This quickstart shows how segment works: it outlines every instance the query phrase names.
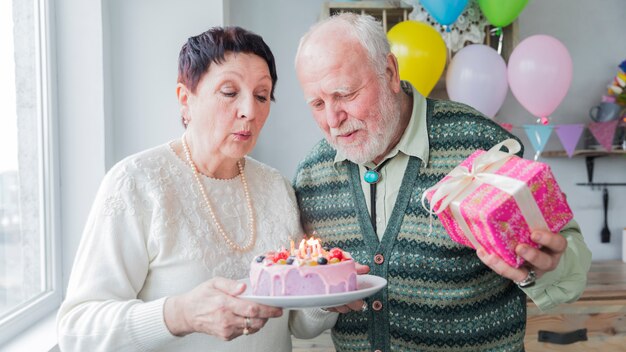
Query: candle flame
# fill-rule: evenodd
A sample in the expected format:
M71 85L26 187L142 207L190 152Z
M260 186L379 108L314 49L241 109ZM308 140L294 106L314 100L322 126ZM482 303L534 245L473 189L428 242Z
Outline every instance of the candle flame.
M312 257L314 258L322 256L326 252L322 249L321 244L319 239L312 236L308 239L302 239L299 245L298 250L299 257L302 258Z
M313 236L306 241L307 245L312 247L316 245L319 245L319 240L314 238Z

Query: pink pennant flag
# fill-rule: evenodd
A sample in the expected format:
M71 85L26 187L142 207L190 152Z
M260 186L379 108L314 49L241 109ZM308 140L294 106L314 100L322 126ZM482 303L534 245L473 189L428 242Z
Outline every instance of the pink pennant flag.
M512 124L508 123L499 123L501 127L502 127L508 131L510 133L512 132L513 126Z
M557 135L567 154L571 158L573 154L584 129L584 124L564 124L555 126Z
M613 120L615 121L601 122L593 122L588 125L588 127L592 134L601 145L608 151L612 151L612 144L617 125L619 122L619 120Z

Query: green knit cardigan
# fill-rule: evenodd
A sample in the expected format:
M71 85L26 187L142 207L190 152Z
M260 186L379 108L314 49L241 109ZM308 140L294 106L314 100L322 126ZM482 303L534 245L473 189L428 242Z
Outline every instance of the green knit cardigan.
M294 183L304 228L307 233L316 232L326 246L348 250L357 261L370 267L370 273L387 279L388 283L384 289L367 299L370 309L365 312L341 314L331 334L337 351L523 351L526 315L526 296L515 284L493 272L480 261L474 251L452 241L435 217L429 233L429 215L421 206L422 191L435 184L476 149L486 150L505 139L514 137L495 123L469 107L455 102L427 99L427 125L430 148L428 165L424 165L420 159L411 157L405 172L396 202L381 242L371 226L364 196L360 185L358 166L348 161L333 165L336 152L326 141L320 141L298 167ZM382 263L378 264L373 260L376 255L382 255Z

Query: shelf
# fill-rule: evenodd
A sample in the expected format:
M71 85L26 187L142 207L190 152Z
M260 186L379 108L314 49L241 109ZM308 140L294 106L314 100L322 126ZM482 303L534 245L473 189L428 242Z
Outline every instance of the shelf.
M405 9L411 11L413 8L413 6L405 4L400 0L389 0L385 1L375 0L364 0L360 1L327 1L326 6L330 9L344 9L361 10L365 11L373 9L394 9Z
M575 150L572 157L584 157L586 164L588 183L577 183L577 185L594 187L598 186L602 187L611 186L620 186L623 184L597 183L593 182L594 161L596 157L617 156L626 156L626 150L622 149L618 149L614 146L616 148L609 152L605 150L587 149ZM556 150L554 151L545 151L541 153L541 157L547 158L568 157L566 151Z
M615 149L610 152L604 150L583 149L577 150L573 152L573 157L590 157L613 156L626 156L626 150L620 149ZM545 158L562 157L568 157L567 153L565 151L557 150L553 151L546 151L542 152L540 156Z
M626 183L611 183L593 182L589 182L585 183L576 183L577 186L589 186L593 188L595 187L599 187L616 186L626 186Z
M324 18L331 16L340 12L352 12L360 14L368 14L381 21L385 31L387 31L397 23L408 20L408 15L413 10L413 6L409 5L403 4L401 0L389 0L387 1L328 1L323 3L321 15Z

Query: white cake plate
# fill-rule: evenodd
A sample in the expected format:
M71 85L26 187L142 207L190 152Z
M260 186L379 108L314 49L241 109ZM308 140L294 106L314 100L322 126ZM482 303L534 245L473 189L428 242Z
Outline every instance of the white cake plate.
M256 296L250 294L250 290L249 279L238 280L247 284L246 292L239 296L240 298L266 305L288 309L317 308L325 308L343 305L372 295L384 287L387 283L386 279L372 275L357 275L357 289L354 291L321 295L287 296Z

